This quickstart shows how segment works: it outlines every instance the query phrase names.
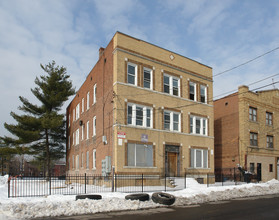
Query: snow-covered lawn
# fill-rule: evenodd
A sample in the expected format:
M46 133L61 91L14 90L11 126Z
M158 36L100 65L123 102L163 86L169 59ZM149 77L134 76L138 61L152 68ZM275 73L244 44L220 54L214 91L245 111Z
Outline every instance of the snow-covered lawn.
M48 216L73 215L88 214L92 213L105 212L120 210L133 210L158 207L163 205L154 203L152 200L144 202L125 200L126 193L115 192L113 193L109 192L99 193L104 197L100 200L75 200L75 195L54 195L43 197L8 198L7 191L7 176L3 177L0 177L0 219L24 219ZM274 194L279 194L279 181L275 180L272 180L266 183L254 184L253 183L234 186L215 186L207 187L206 184L199 184L193 179L187 177L187 188L182 190L175 191L167 193L173 194L176 198L175 206L189 205L224 200L229 200L234 198ZM151 197L153 193L149 193Z

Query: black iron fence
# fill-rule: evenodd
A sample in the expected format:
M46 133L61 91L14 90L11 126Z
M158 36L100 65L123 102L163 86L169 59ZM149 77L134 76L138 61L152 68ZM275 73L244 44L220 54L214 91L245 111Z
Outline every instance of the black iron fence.
M170 177L166 175L134 174L116 174L107 176L97 175L74 175L43 177L36 176L28 177L10 177L8 181L8 197L33 197L53 195L71 195L97 193L114 192L124 192L126 193L137 192L171 191L184 189L193 186L193 184L203 184L208 187L213 186L235 185L257 181L252 174L245 173L236 168L215 170L215 174L208 174L200 173L195 170L185 173L181 176Z

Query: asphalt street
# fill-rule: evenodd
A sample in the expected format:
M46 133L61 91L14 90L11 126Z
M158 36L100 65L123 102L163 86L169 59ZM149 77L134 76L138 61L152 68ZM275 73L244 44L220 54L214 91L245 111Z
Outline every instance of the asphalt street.
M175 219L180 220L200 220L198 219L207 220L236 220L234 219L243 220L260 220L279 219L279 194L266 196L245 198L241 198L229 201L224 201L202 204L198 205L178 207L174 206L153 209L132 211L124 211L104 213L76 216L64 216L53 218L37 218L37 220L48 220L52 219L59 220L89 220L108 219L131 220L129 219L138 220L152 220L156 219L165 220Z

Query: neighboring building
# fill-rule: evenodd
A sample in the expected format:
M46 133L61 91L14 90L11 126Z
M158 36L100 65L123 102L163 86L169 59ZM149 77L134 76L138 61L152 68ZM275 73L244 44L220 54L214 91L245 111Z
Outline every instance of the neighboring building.
M253 92L246 86L240 86L237 93L232 94L218 100L214 101L214 109L215 155L215 168L231 168L236 167L239 165L252 172L252 173L256 173L259 179L265 181L275 178L279 178L278 170L279 162L279 148L278 127L277 127L279 120L279 92L277 89L264 91Z
M105 49L100 48L98 61L79 90L67 109L67 174L101 174L106 175L112 173L112 166L118 174L136 173L153 174L182 175L186 172L199 174L200 178L205 178L207 173L214 174L214 144L213 107L212 96L213 90L212 83L212 68L180 55L143 41L117 32Z
M1 155L0 156L0 175L4 175L9 174L9 156Z
M57 176L62 176L66 174L66 163L63 161L57 161L53 166L52 171L52 175Z

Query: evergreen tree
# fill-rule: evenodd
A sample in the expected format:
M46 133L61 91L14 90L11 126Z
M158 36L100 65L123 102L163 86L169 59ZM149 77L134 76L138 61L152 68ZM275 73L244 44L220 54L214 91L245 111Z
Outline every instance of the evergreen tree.
M19 96L20 101L22 102L22 106L19 107L19 110L23 111L24 115L19 115L11 111L11 116L16 120L17 124L14 125L5 123L4 125L7 130L17 138L7 137L1 137L5 144L15 146L19 148L23 147L25 153L32 154L46 165L48 176L51 174L51 169L50 165L52 160L56 160L63 157L65 153L64 149L66 140L65 132L66 126L65 115L60 113L62 106L75 91L72 86L72 84L66 72L66 68L57 66L53 60L53 62L41 67L47 74L39 77L41 78L36 77L35 84L38 86L30 90L38 100L40 104L39 105L30 103L26 98Z

